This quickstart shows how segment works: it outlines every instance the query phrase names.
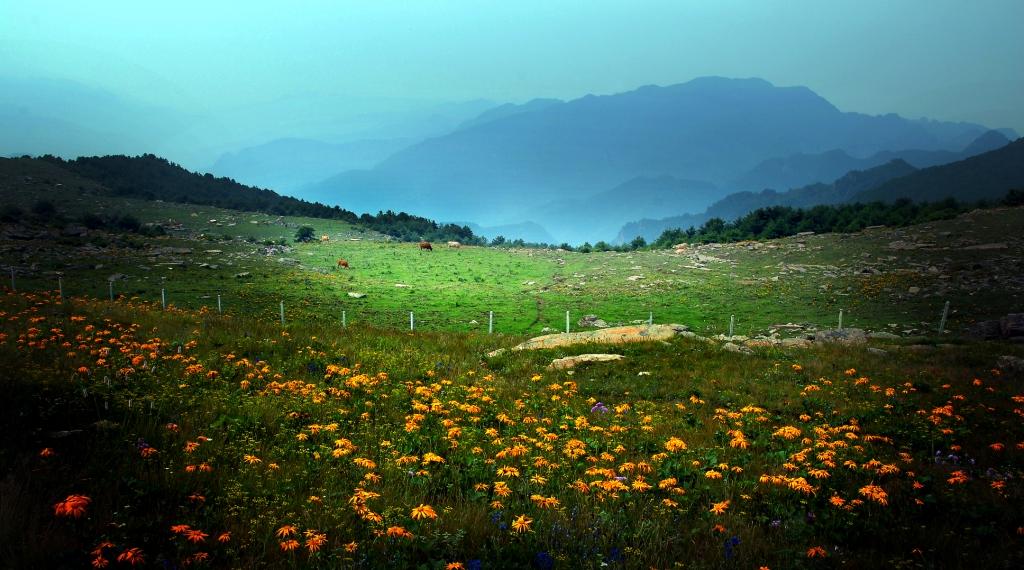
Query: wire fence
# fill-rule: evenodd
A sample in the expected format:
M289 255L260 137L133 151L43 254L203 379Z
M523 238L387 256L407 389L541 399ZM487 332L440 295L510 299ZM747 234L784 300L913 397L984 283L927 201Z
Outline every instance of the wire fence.
M296 321L336 324L343 328L351 326L372 326L378 328L414 331L471 331L490 334L519 334L571 332L623 325L686 324L700 323L696 328L703 332L733 337L738 335L751 336L771 326L760 323L758 328L745 319L738 320L735 314L716 318L678 319L678 312L649 310L643 311L628 308L593 311L578 307L547 307L530 317L525 311L504 312L492 309L459 309L428 307L390 308L367 306L358 299L329 299L291 295L274 296L265 292L247 295L237 290L212 292L203 287L176 282L172 288L163 283L158 289L130 287L121 292L115 279L104 279L101 283L68 292L65 276L58 276L53 284L56 288L49 288L38 278L20 280L16 271L11 267L8 291L50 291L62 299L71 295L114 302L129 300L159 304L162 309L177 308L208 311L224 315L244 315L276 322L284 326ZM814 330L825 329L842 330L850 327L849 313L839 308L834 320L824 326L802 320L803 328ZM951 304L946 300L937 314L938 324L932 332L947 333Z

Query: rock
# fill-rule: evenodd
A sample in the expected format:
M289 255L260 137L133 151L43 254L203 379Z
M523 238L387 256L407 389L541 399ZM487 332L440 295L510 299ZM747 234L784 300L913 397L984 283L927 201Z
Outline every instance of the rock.
M1007 355L998 357L997 362L997 366L1002 370L1013 373L1024 373L1024 358Z
M630 281L635 281L645 279L645 275L632 275L626 278Z
M889 354L888 352L882 349L873 347L866 348L868 353L879 356L884 356Z
M110 275L107 279L112 282L115 281L127 279L127 275L120 273L117 273Z
M908 293L911 294L917 294L921 291L920 287L914 286L912 286L908 288Z
M900 350L911 352L920 353L932 352L937 348L931 345L915 344L901 347Z
M553 370L560 370L572 368L579 364L597 362L608 362L622 360L624 357L618 354L609 354L597 353L595 354L585 354L561 358L553 360L547 368Z
M871 339L880 340L896 340L901 338L900 336L895 334L884 331L879 331L877 332L872 332L867 334L867 338Z
M87 228L80 225L72 224L64 227L60 232L62 236L72 237L76 237L85 236L88 232Z
M999 320L1000 328L1000 334L1005 338L1017 337L1024 336L1024 313L1014 313L1004 316Z
M731 342L728 342L724 344L723 343L722 348L727 351L737 353L749 355L753 354L753 351L749 348L745 346L738 345Z
M235 274L234 278L247 278L251 276L251 272L242 272Z
M356 299L360 299L366 297L366 293L354 292L348 292L347 295L348 297Z
M393 285L398 288L406 288L410 287L409 285L401 283L397 283Z
M607 328L609 325L603 320L599 318L595 315L589 314L591 315L585 315L576 323L580 327L584 327Z
M971 338L983 340L997 339L1001 337L1001 324L999 320L978 321L966 329L965 335Z
M550 334L530 339L512 348L513 351L546 349L593 343L608 344L618 344L649 341L668 340L678 336L687 336L686 328L679 325L651 325L649 326L630 326L614 327L592 331L569 333Z
M493 351L487 353L486 356L489 358L493 358L499 356L504 353L508 350L504 348L500 348Z
M781 340L781 346L788 348L807 348L811 346L812 342L805 338L787 338Z
M841 344L861 344L866 343L867 339L865 332L861 329L855 328L845 328L843 329L832 329L824 331L819 331L815 333L814 338L815 342L833 342Z

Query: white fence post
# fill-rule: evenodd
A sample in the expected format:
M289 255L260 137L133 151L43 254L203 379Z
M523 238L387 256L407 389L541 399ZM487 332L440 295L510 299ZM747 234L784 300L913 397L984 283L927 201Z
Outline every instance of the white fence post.
M113 285L113 280L108 280L109 290L109 300L112 301L114 300Z
M11 289L12 291L16 291L15 280L15 271L13 267L11 267L10 270L11 285Z
M489 311L489 315L488 334L493 334L494 315L493 311Z
M346 328L347 327L346 316L346 312L344 309L342 312L342 324L343 328Z
M221 296L219 293L217 296L217 303L218 313L222 313L222 305Z
M59 298L62 302L63 300L63 292L62 277L58 277L58 286Z
M566 313L565 321L566 329L566 333L570 333L570 311L567 310Z
M281 325L285 325L285 319L284 304L283 299L280 303L280 319Z
M649 312L648 326L652 326L653 324L653 311Z
M938 333L941 334L944 332L950 306L950 302L947 300L944 305L939 326L938 329Z
M729 331L729 335L728 335L731 339L734 335L734 328L735 320L734 315L731 315L730 318Z
M410 310L409 317L409 323L410 331L414 331L415 330L415 326L414 313Z
M166 291L163 287L161 290L161 295L162 307L165 311L167 306L166 301Z
M841 308L839 312L838 330L841 331L843 328L843 311Z

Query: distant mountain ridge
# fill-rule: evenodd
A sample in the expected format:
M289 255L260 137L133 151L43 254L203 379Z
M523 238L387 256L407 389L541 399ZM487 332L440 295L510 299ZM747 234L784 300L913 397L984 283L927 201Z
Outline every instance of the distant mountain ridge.
M872 168L898 158L917 168L925 168L955 161L1005 146L1012 139L999 130L989 130L973 140L960 151L940 150L922 150L916 149L880 151L866 158L855 158L839 148L817 154L798 154L780 158L774 158L763 161L732 183L732 187L743 189L756 190L769 188L778 190L798 187L817 182L834 179L847 172Z
M537 207L552 201L585 200L636 177L668 176L710 182L720 187L720 198L736 188L728 184L769 157L822 153L837 148L851 156L868 156L895 148L955 152L989 129L979 125L912 120L893 115L872 116L841 111L806 87L777 87L761 79L733 79L707 77L668 87L648 86L616 95L588 96L565 102L545 101L495 108L447 135L431 138L401 150L372 169L345 172L304 188L300 195L358 211L369 211L398 206L445 219L472 219L487 226L533 219ZM587 236L587 226L584 220L570 227L548 228L557 239L567 235Z
M624 225L616 239L620 244L638 235L650 241L667 229L697 227L712 218L732 220L757 209L775 206L806 208L813 206L859 202L889 202L904 199L920 202L935 202L950 198L967 203L1001 199L1009 190L1024 188L1024 137L996 149L947 164L919 169L900 159L895 159L883 165L862 171L852 171L829 184L814 184L784 192L771 191L734 193L718 201L702 213L636 221ZM964 152L984 147L980 145L968 145Z
M222 155L210 168L212 172L239 180L244 183L288 193L294 193L305 185L317 182L342 170L371 168L392 154L412 143L414 139L374 139L337 143L330 143L318 140L297 138L282 138Z

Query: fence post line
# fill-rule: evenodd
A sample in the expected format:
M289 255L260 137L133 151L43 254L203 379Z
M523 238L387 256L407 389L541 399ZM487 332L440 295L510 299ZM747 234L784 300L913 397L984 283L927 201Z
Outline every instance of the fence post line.
M346 312L344 309L342 312L342 324L343 328L346 328L347 327L346 316Z
M217 303L218 313L222 313L222 307L221 296L219 293L217 296Z
M653 324L653 311L650 311L649 313L648 326L652 326Z
M843 327L843 311L841 308L839 312L838 330L841 331Z
M415 324L414 315L413 311L410 311L409 316L409 321L410 331L414 331L415 329Z
M950 306L950 302L947 300L944 305L938 330L938 334L942 334L945 329L945 326L947 319Z
M284 300L280 301L280 319L281 325L284 325L285 323L284 302L282 301Z
M567 310L566 313L565 323L566 325L566 333L570 333L570 311Z
M108 280L109 290L109 300L112 301L114 300L113 285L113 280Z
M162 309L166 310L166 290L162 287L161 292Z
M494 315L493 311L489 311L489 319L488 330L488 334L493 334L493 329Z
M734 329L735 319L734 315L730 315L729 331L729 335L728 335L730 338L734 336Z

